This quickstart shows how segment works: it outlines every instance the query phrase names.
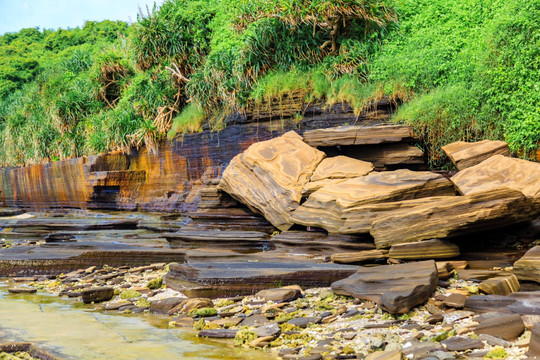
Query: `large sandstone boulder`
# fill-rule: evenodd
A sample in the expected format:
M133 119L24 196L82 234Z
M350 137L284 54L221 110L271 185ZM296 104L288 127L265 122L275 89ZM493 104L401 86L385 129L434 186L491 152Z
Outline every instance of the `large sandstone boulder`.
M353 126L342 126L331 128L311 130L304 132L304 141L311 146L327 146L350 145L378 144L383 143L391 143L400 142L406 140L412 140L414 137L412 127L408 126L398 125L370 126L371 127L351 125Z
M428 197L410 200L376 203L361 205L343 210L341 217L343 221L343 225L339 230L340 233L345 234L352 234L369 233L373 221L380 216L384 216L387 212L400 209L406 209L425 204L432 203L439 200L445 200L452 197L447 196L440 196L436 197Z
M481 141L471 143L460 141L452 143L442 147L442 149L458 169L458 171L476 165L494 155L511 156L509 148L507 143L502 141L483 140Z
M372 163L343 156L336 156L334 157L325 158L318 166L311 177L310 181L303 190L303 193L309 194L329 184L336 184L347 179L353 178L366 175L372 171L374 167Z
M377 248L385 248L396 244L420 241L425 239L446 238L498 228L534 219L538 214L540 209L536 208L531 200L523 195L520 191L503 188L438 201L403 210L394 211L373 221L370 233L374 237Z
M435 289L438 281L438 273L434 260L395 265L388 265L372 267L365 267L355 273L348 278L331 283L332 289L336 294L352 296L361 299L369 300L378 303L380 307L389 312L395 314L408 312L412 307L424 303L429 297Z
M310 195L307 201L299 207L292 215L292 219L295 223L307 226L321 227L331 232L338 232L345 225L342 216L343 212L348 209L368 204L388 202L439 195L454 195L452 183L441 175L430 172L418 172L402 169L397 171L379 172L373 172L365 176L351 179L338 184L326 186Z
M540 283L540 246L536 246L531 249L520 259L514 263L514 272L519 280L523 280L534 281Z
M262 214L273 225L281 230L287 230L293 223L290 218L290 214L298 206L302 196L302 190L325 155L324 153L304 143L301 136L292 131L280 137L251 145L245 152L233 158L223 175L218 188L224 191L253 210Z
M540 197L540 163L514 158L507 157L502 155L495 155L480 163L459 172L451 178L456 187L461 194L467 195L503 187L514 189L522 191L524 195L531 197Z

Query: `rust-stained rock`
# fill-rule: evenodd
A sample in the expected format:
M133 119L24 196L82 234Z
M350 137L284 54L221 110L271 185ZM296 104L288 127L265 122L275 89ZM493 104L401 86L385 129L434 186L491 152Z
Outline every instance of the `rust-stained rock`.
M336 294L352 296L361 299L373 301L377 303L385 310L391 313L405 313L415 306L424 303L436 288L438 277L437 269L433 260L419 262L395 265L387 265L372 267L364 267L349 277L332 283L332 289Z
M377 144L384 143L400 142L407 140L412 140L414 137L412 127L408 126L396 125L372 126L368 127L351 125L353 126L341 126L332 128L311 130L304 132L304 141L311 146L326 146L349 145Z
M439 196L437 197L426 197L417 199L400 201L386 202L367 204L345 209L342 213L341 217L344 222L343 226L338 230L341 234L354 234L369 233L373 220L380 216L384 216L390 211L410 208L421 205L431 203L438 200L445 200L449 198L449 196Z
M474 142L470 143L461 141L455 142L442 147L442 149L458 169L458 170L462 170L480 163L485 160L494 155L511 156L509 148L507 143L502 141L484 140L482 141Z
M311 287L328 286L334 281L347 277L356 271L359 267L355 266L321 263L282 262L218 262L214 263L204 262L195 262L188 264L170 264L170 270L163 278L167 286L182 292L190 297L221 297L225 295L234 296L241 294L253 294L264 289L275 288L276 284L287 285L295 284L304 287Z
M514 189L521 191L524 195L532 197L540 197L540 163L514 158L507 157L502 155L496 155L476 165L459 172L451 178L459 192L465 195L472 194L503 187Z
M298 206L302 196L302 189L309 180L313 172L325 156L323 152L317 150L305 144L300 136L294 132L289 132L278 138L254 144L243 153L234 158L225 171L218 188L252 209L263 214L268 221L281 230L287 230L293 223L290 218L290 214Z
M330 260L336 263L357 263L370 261L382 259L386 258L387 251L381 250L365 250L363 251L348 252L340 253L336 253L330 256Z
M523 195L520 191L502 188L444 200L439 200L435 202L400 211L396 211L380 217L373 221L370 233L374 237L377 248L385 248L395 244L420 241L426 239L455 237L455 236L473 233L485 230L490 230L531 220L537 216L540 209L535 208L532 201Z
M365 176L351 179L335 185L329 185L311 194L306 202L296 209L291 218L295 223L303 225L321 227L331 232L337 232L345 225L341 214L347 209L368 204L397 201L439 195L452 195L454 191L450 182L441 175L430 172L418 172L403 169L395 171L379 172L373 172Z
M437 259L452 258L460 255L459 247L455 244L447 241L437 239L423 241L410 243L393 245L390 249L388 256L392 258L403 259Z
M536 246L531 249L520 259L514 263L514 272L518 278L518 279L523 280L534 281L540 283L540 246Z
M479 290L487 294L494 295L508 295L512 293L516 292L520 290L520 285L516 276L514 274L509 276L503 276L495 277L482 281L479 285Z
M337 156L333 157L325 158L318 166L311 177L310 181L306 185L303 190L303 194L310 194L319 189L327 185L340 183L346 179L367 175L369 173L373 170L373 165L369 162L359 160L344 156Z

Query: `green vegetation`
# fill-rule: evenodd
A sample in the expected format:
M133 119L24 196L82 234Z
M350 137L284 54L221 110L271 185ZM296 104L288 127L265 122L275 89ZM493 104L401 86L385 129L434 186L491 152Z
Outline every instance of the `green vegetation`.
M28 164L145 145L152 150L165 138L200 131L205 121L214 130L222 129L226 115L236 111L261 108L287 97L300 97L306 101L330 104L348 102L358 114L384 95L401 104L392 121L411 124L426 139L432 167L446 166L447 161L440 150L441 145L457 140L504 139L520 157L531 157L537 149L540 138L540 53L540 0L518 0L510 2L499 0L314 0L167 0L161 6L148 9L132 26L119 22L87 22L83 28L56 31L29 29L0 36L0 165Z

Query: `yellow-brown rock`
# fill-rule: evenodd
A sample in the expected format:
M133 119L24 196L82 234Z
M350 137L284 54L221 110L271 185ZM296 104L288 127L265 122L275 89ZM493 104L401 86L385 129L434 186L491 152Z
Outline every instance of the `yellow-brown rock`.
M387 143L383 144L355 146L341 147L341 150L344 155L365 161L371 162L377 168L381 168L394 165L417 165L425 163L424 156L424 152L419 148L408 143Z
M392 258L403 259L440 259L456 257L460 255L460 248L455 244L447 241L436 239L428 240L410 243L393 245L390 249L388 256Z
M536 246L531 249L520 259L514 263L514 272L519 280L534 281L540 283L540 246Z
M307 201L297 208L291 217L294 222L300 225L321 227L331 232L337 232L345 225L341 214L347 209L367 204L397 201L439 195L453 195L454 191L451 182L440 175L430 172L418 172L403 169L395 171L379 172L373 172L365 176L350 179L338 184L326 186L310 195Z
M495 277L485 280L480 284L478 288L483 292L490 295L501 295L505 296L520 290L520 285L518 279L514 274L509 276L503 276Z
M342 182L347 179L353 178L366 175L372 171L374 167L372 163L344 156L336 156L323 159L311 177L310 182L307 183L303 190L303 193L308 195L325 186Z
M367 126L342 126L324 129L317 129L304 132L304 141L311 146L326 146L349 145L359 145L370 144L391 143L400 142L406 140L412 140L414 137L412 127L400 125Z
M373 223L370 233L374 237L377 248L386 248L396 244L420 241L426 239L454 237L460 235L498 228L534 219L538 214L540 209L534 207L532 201L523 195L520 191L503 188L442 200L408 209L395 211L376 219Z
M375 260L384 259L386 256L387 251L381 250L363 250L365 251L360 251L337 253L331 255L330 260L335 263L357 263L371 261Z
M484 140L483 141L473 142L472 143L460 141L452 143L442 147L442 149L454 164L459 171L469 167L476 165L494 155L511 156L509 148L507 143L502 141Z
M468 168L459 172L451 178L456 187L461 194L467 195L503 187L519 190L528 197L540 197L540 163L514 158L507 157L502 155L495 155L477 165Z
M243 153L235 157L224 172L218 188L228 193L237 200L248 206L253 210L263 214L268 221L281 230L287 230L293 223L290 218L290 214L298 206L302 196L302 190L325 155L320 151L305 144L300 136L294 132L289 132L277 138L253 144Z
M380 216L383 216L390 211L410 208L425 204L431 203L438 200L444 200L452 197L447 196L441 196L437 197L428 197L410 200L376 203L363 205L346 209L342 213L341 217L344 222L343 226L339 230L340 233L345 234L350 234L369 233L373 220Z

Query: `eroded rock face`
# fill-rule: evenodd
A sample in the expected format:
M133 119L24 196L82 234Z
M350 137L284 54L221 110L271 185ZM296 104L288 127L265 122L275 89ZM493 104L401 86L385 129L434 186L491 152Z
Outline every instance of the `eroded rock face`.
M440 200L401 211L395 211L374 220L370 233L374 237L377 248L385 248L395 244L420 241L425 239L444 238L467 234L489 229L494 229L522 222L533 220L538 214L539 209L534 206L532 201L523 195L520 191L502 188L444 200Z
M451 178L457 189L464 195L468 195L498 188L505 187L522 191L525 196L532 197L540 197L540 163L514 158L507 157L502 155L496 155L476 165L461 171Z
M458 246L450 242L436 239L422 241L404 244L393 245L390 249L388 256L392 258L403 259L437 259L452 258L460 255L460 250Z
M438 273L434 260L429 260L420 262L395 265L389 265L373 267L365 267L349 277L332 283L332 289L336 294L352 296L361 299L373 301L377 303L385 310L394 314L408 312L412 307L424 303L429 297L435 289L438 281Z
M394 171L382 172L373 172L365 176L351 179L335 185L329 185L311 194L307 201L297 208L292 215L292 219L295 223L307 226L321 227L331 232L338 232L344 225L342 215L345 210L367 204L388 202L439 195L453 195L454 191L450 182L441 175L430 172L416 172L403 169Z
M355 126L341 126L332 128L311 130L304 133L304 138L307 143L312 146L356 145L388 143L397 142L414 139L412 127L399 125L384 126L373 126L369 127Z
M235 157L224 172L218 188L252 209L263 214L268 221L281 230L287 230L293 223L290 218L290 214L298 206L302 196L302 190L325 155L321 152L305 144L300 136L294 132L289 132L278 138L254 144L243 153Z
M458 170L462 170L480 163L485 160L494 155L511 156L509 148L507 143L502 141L484 140L482 141L474 142L470 143L461 141L455 142L442 147L442 149L458 169Z
M518 278L518 279L523 280L534 281L540 283L540 246L536 246L531 249L519 260L514 263L514 272Z

